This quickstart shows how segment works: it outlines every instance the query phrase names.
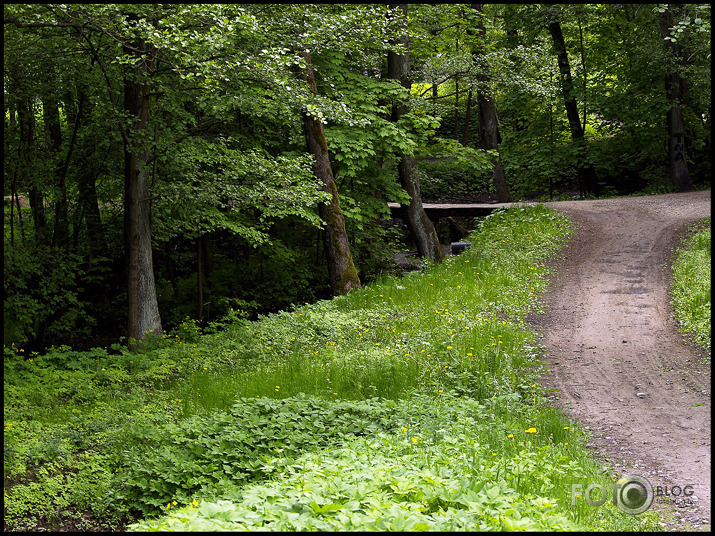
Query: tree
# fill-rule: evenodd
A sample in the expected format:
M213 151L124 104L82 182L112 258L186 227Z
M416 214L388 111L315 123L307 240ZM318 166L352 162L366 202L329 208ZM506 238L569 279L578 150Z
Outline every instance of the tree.
M162 326L157 302L152 255L150 201L151 196L148 139L148 128L150 108L150 76L154 66L153 47L140 37L124 45L124 52L134 60L128 65L124 81L124 110L132 124L126 129L124 137L125 168L124 215L125 233L125 250L127 261L128 339L138 341L144 339L148 334L161 335ZM139 20L136 14L130 13L127 18L131 25Z
M493 92L488 91L490 79L486 71L478 74L478 80L482 85L477 92L480 132L480 144L482 149L496 151L496 155L492 157L493 173L493 181L499 202L503 203L513 201L506 182L499 148L500 138L496 107ZM482 49L487 35L482 18L482 4L472 4L472 8L479 14L477 29L482 42L478 46L473 53L478 66L483 55Z
M694 187L690 175L686 158L686 141L682 107L682 102L685 96L684 91L685 82L680 75L680 71L686 63L682 50L681 44L676 40L670 38L670 31L675 25L675 17L674 12L683 13L683 4L673 4L672 7L667 7L660 9L660 30L668 53L667 57L668 69L665 78L665 91L668 104L667 119L669 173L674 186L680 191L691 191Z
M410 196L409 204L403 207L404 218L417 247L418 254L432 262L441 262L444 257L434 225L427 216L422 205L419 180L415 172L416 164L414 156L407 154L401 154L398 166L399 179L402 187ZM397 81L409 91L412 87L409 79L410 63L407 35L406 30L399 39L399 43L403 48L404 52L398 53L392 50L388 51L388 77ZM392 120L396 123L406 114L407 110L405 104L398 101L393 103ZM402 12L402 16L406 19L408 10L406 3L396 7Z
M328 154L328 147L322 123L318 118L310 116L306 109L302 113L306 142L309 152L313 157L313 171L322 185L322 189L330 196L329 200L320 204L319 209L320 217L324 222L323 237L324 249L327 262L331 288L335 294L347 294L353 289L360 287L360 281L352 258L343 215L340 206L339 199ZM317 88L310 55L306 51L302 56L305 62L301 75L313 94L317 95Z
M580 120L568 55L560 22L558 18L558 14L554 13L548 24L548 28L553 40L554 50L557 56L560 75L560 79L564 102L573 141L585 151L585 133ZM591 163L587 162L584 154L578 167L578 173L584 194L599 194L599 186L595 168Z

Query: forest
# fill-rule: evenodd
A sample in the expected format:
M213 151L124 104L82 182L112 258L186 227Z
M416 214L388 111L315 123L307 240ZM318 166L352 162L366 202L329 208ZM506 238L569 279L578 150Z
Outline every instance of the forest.
M573 4L365 5L13 5L4 8L5 143L4 342L35 351L63 343L78 348L133 341L172 330L188 317L204 327L235 311L249 318L346 292L395 270L393 253L412 249L433 263L442 260L437 243L444 240L444 222L436 228L421 212L421 201L501 201L680 191L710 185L710 30L708 5ZM388 201L404 204L403 225L387 225Z
M591 456L588 430L553 407L553 392L541 386L544 350L529 320L542 311L552 263L574 232L571 220L541 202L636 197L711 189L710 4L4 4L4 530L143 531L535 530L659 531L669 519L661 511L633 512L614 499L597 508L572 490L593 483L606 490L618 483L619 474ZM703 348L710 349L710 220L698 223L674 273L676 316ZM478 217L435 218L425 207L432 203L512 205ZM471 246L456 256L449 245L461 239Z

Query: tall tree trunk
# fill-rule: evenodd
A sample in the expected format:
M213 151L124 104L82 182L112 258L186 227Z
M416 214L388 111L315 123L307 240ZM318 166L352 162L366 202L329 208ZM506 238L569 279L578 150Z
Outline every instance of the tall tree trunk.
M328 147L322 123L319 119L309 116L304 109L302 115L307 147L309 152L313 157L313 170L316 177L321 183L323 191L330 194L330 201L319 204L319 215L326 225L322 231L324 251L328 267L330 284L333 294L340 295L346 294L353 289L361 286L357 271L354 264L345 227L344 217L340 207L338 193L329 159ZM309 53L302 53L306 63L306 67L301 76L313 93L317 95L317 87Z
M684 65L685 61L680 45L670 40L665 40L665 46L672 60L665 78L665 85L666 97L669 104L667 116L669 171L672 183L679 191L692 191L694 187L689 171L686 159L686 148L685 129L682 111L682 102L684 98L684 84L679 72L680 67ZM670 36L670 28L674 26L674 17L672 9L681 10L683 4L673 4L660 15L660 28L663 38Z
M57 190L57 198L55 206L55 213L54 230L52 236L52 250L58 247L69 249L69 231L68 210L66 186L66 174L74 143L78 126L77 119L75 123L71 142L64 162L60 162L60 151L62 147L62 131L58 104L56 100L48 99L43 99L43 114L45 125L50 141L50 151L54 161L55 186Z
M409 205L403 207L404 219L413 238L420 256L434 262L441 262L445 257L439 243L439 239L433 224L426 214L423 207L418 177L415 172L416 164L414 157L410 155L402 154L398 166L400 184L410 197ZM388 50L388 77L400 81L401 85L409 90L412 86L409 80L410 64L409 52L401 56ZM392 110L392 121L397 122L406 111L404 103L394 102ZM397 6L401 9L405 24L407 15L407 4L401 4ZM407 34L405 30L400 39L407 50L408 42ZM391 4L391 8L397 7Z
M90 259L106 256L106 241L103 229L97 194L96 183L98 172L90 163L94 161L95 146L91 138L88 139L81 139L78 145L78 158L83 164L78 171L77 182L79 195L78 199L86 226L89 243ZM88 125L91 113L91 103L84 89L81 86L78 90L78 99L77 112L80 125Z
M464 124L462 130L461 145L466 146L468 138L471 118L471 113L473 98L473 92L470 86L467 94L466 107Z
M579 116L569 61L562 29L559 21L554 21L549 24L549 30L551 34L557 58L560 74L562 91L571 133L572 139L584 151L583 158L586 150L584 132ZM583 194L593 193L598 195L599 191L598 180L594 165L584 162L577 168Z
M479 134L480 148L497 151L497 155L492 158L493 172L493 181L499 202L504 203L513 201L507 185L498 145L501 143L496 106L491 97L487 95L483 89L477 89L477 101L479 117L480 135ZM481 17L483 4L473 4L470 6L480 14L477 27L481 42L472 54L479 65L482 54L482 49L486 34L486 30ZM481 84L487 86L491 80L486 73L482 73L477 77Z
M125 53L136 58L137 63L128 72L124 82L124 111L134 122L130 128L131 136L125 144L125 178L124 219L125 247L127 259L128 335L130 341L142 341L150 331L155 335L160 335L162 330L156 295L151 245L150 204L150 196L149 151L147 147L147 129L149 117L149 87L147 78L152 67L151 60L143 57L141 52L150 53L144 40L136 40L131 48L125 46Z
M35 243L39 245L47 243L47 222L42 188L32 168L35 156L35 117L31 99L26 99L20 103L18 110L18 118L20 133L19 156L19 165L22 170L21 178L23 182L29 183L29 201L33 219L35 234Z

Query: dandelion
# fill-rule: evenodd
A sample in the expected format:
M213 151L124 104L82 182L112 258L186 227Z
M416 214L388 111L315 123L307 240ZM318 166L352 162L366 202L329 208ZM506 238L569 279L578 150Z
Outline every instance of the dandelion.
M513 439L514 437L514 435L512 434L508 434L508 436L506 436L510 439Z
M566 426L562 429L567 430L569 430L569 428L570 427Z
M530 434L537 433L537 432L536 428L533 428L533 427L526 430L525 431L525 432Z

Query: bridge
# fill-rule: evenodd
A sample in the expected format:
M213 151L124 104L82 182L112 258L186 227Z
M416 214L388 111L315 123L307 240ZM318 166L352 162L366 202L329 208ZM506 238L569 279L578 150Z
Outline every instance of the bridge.
M502 208L507 208L512 206L516 203L500 203L478 204L437 204L425 203L423 207L427 216L434 222L438 221L440 218L453 217L470 217L485 216L490 214L496 210ZM401 205L397 203L388 203L391 213L391 217L396 218L402 218Z

